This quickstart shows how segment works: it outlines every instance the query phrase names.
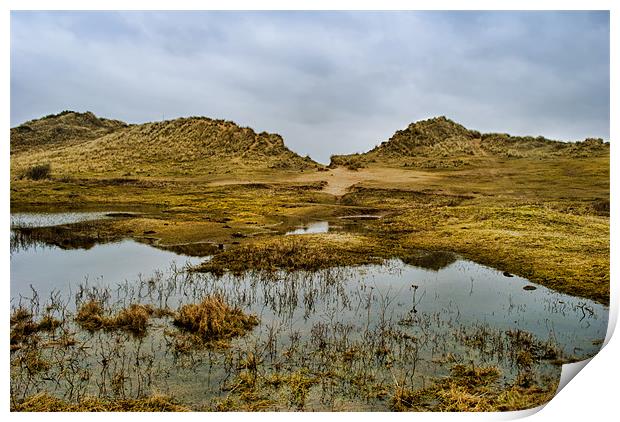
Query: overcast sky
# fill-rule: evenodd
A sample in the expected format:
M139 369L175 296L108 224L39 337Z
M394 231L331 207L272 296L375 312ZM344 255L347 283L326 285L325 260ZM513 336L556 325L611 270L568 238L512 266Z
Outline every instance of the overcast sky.
M67 109L93 112L99 116L136 123L196 115L227 119L256 130L280 133L291 150L324 162L334 153L364 152L414 121L442 114L472 129L544 136L564 140L580 140L586 137L609 138L609 13L570 12L128 12L11 12L11 125Z

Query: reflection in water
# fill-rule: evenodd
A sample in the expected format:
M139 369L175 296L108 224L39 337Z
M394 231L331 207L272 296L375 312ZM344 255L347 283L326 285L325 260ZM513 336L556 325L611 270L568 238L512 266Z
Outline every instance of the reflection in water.
M48 297L53 290L67 292L86 280L92 285L113 286L126 280L136 280L142 277L148 277L170 265L175 265L181 268L187 264L197 265L201 260L148 246L131 240L104 244L93 244L83 249L65 249L57 246L42 244L31 239L28 243L22 244L22 248L14 249L11 258L11 297L31 294L30 284L36 289L41 297Z
M327 233L329 230L329 222L325 221L320 221L322 222L318 222L310 223L303 227L298 228L294 230L286 232L286 235L295 235L308 234Z
M402 261L407 264L414 266L437 271L444 268L457 261L458 257L456 254L450 252L438 251L419 251L416 253L401 257Z
M50 226L48 227L21 227L12 229L10 233L10 249L11 255L21 250L25 251L31 248L36 248L57 247L63 249L89 249L100 243L104 243L104 239L92 235L78 237L73 235L71 227L61 226Z
M61 213L11 213L11 228L22 227L44 227L55 226L80 222L98 220L106 218L109 212L65 212Z

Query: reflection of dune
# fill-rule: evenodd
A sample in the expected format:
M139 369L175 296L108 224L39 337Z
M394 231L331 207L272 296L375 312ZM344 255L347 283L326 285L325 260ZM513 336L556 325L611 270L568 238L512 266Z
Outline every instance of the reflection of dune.
M420 251L417 253L412 255L400 256L401 260L406 264L431 270L438 271L448 266L456 261L457 257L454 253L441 251Z
M78 249L83 249L87 250L99 243L106 243L106 239L88 236L76 236L67 228L51 226L53 227L42 227L34 228L24 227L11 230L10 243L10 249L11 253L18 252L32 247L55 246L65 250Z

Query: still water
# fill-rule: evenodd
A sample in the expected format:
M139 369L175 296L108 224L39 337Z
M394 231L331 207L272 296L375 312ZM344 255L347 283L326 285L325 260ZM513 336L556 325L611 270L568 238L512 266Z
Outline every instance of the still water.
M11 228L18 227L46 227L88 221L92 221L109 218L110 212L66 212L62 213L13 213L10 218Z
M91 286L113 286L125 281L134 281L152 276L157 272L173 265L181 268L187 265L195 265L201 262L200 258L179 255L173 252L162 250L130 240L96 245L89 249L62 249L56 246L38 245L34 244L13 252L11 256L11 295L14 299L20 295L30 296L32 292L31 286L36 290L41 298L47 298L52 291L69 292L80 284L86 283Z
M295 235L310 234L327 233L329 230L329 222L325 221L316 222L310 223L305 226L299 227L293 230L287 232L286 235Z

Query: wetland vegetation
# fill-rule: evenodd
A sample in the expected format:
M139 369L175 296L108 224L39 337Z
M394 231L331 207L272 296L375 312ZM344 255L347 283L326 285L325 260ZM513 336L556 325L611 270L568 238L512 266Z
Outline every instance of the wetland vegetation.
M334 157L329 167L290 152L278 135L254 132L227 122L198 117L136 126L80 113L64 112L11 129L11 408L16 411L349 410L480 411L525 409L548 402L555 392L562 364L596 354L606 334L609 293L609 145L593 139L575 144L470 131L444 117L415 123L369 153ZM32 176L39 167L47 167L45 177Z

